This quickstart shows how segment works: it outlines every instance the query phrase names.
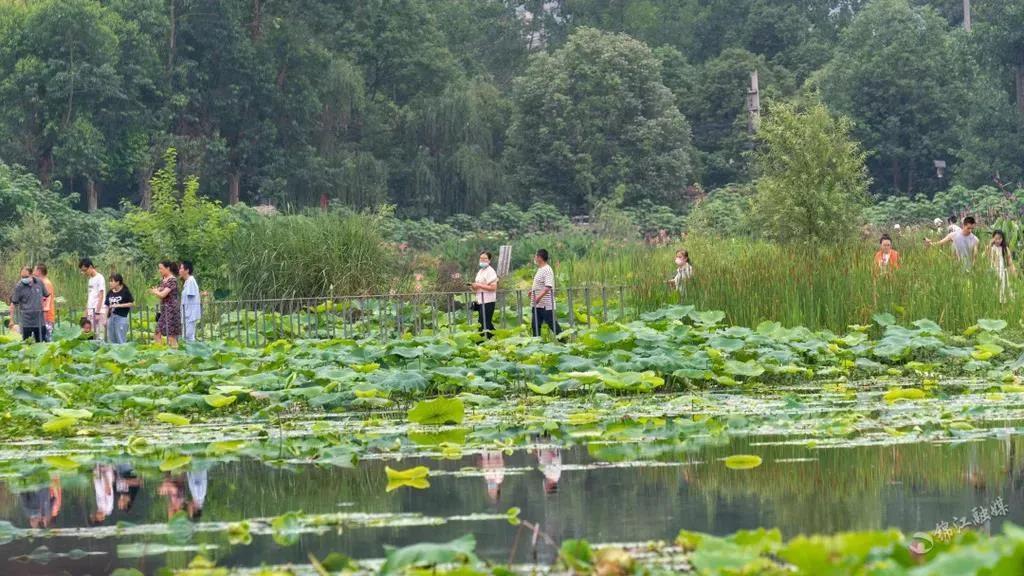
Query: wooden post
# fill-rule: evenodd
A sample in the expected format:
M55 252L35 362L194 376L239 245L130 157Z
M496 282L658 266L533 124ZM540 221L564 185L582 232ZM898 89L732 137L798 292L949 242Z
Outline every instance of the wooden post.
M760 120L760 108L759 85L758 72L755 70L751 72L751 84L748 90L747 100L748 116L748 132L754 134L757 130Z
M1015 71L1017 105L1020 113L1024 114L1024 64L1018 64Z
M971 6L970 4L971 0L963 0L963 24L965 31L970 32L972 28L971 15Z

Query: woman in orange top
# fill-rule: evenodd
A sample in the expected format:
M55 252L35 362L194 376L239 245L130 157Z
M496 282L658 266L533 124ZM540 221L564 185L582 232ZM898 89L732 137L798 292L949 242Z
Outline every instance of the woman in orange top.
M890 236L886 234L880 238L880 248L876 253L874 258L877 272L884 273L897 270L900 265L899 254L896 250L892 249L892 240Z

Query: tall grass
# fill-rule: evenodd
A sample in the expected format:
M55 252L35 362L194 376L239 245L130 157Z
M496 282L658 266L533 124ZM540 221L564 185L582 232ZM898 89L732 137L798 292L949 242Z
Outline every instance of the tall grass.
M258 220L236 233L226 248L231 256L229 283L233 297L247 299L313 297L335 295L376 293L389 287L395 275L393 254L384 244L373 218L360 215L323 214L312 216L280 216Z
M959 330L974 324L978 318L1002 318L1018 329L1024 316L1024 284L1019 276L1010 282L1018 296L1005 304L999 302L997 280L984 255L987 235L982 235L981 256L970 272L954 260L948 247L926 248L922 236L910 235L897 239L896 249L901 252L902 268L891 275L879 276L874 269L875 242L868 240L832 246L786 246L744 239L722 239L690 236L686 244L697 274L687 287L683 301L703 309L724 310L730 323L751 326L768 319L791 325L843 330L849 325L869 323L876 312L889 312L906 321L929 317L948 329ZM650 247L631 242L593 251L583 258L562 263L559 272L562 282L574 285L621 283L636 286L640 294L650 293L649 307L665 301L671 292L666 283L674 273L674 246Z

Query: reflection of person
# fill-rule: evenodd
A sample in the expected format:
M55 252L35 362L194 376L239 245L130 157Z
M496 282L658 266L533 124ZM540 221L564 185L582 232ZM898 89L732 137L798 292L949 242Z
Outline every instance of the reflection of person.
M470 286L476 293L476 305L479 317L481 334L488 338L493 338L493 318L496 302L496 293L499 280L497 274L491 265L491 253L486 251L479 254L478 270L475 280Z
M1009 287L1009 276L1016 274L1015 266L1003 231L998 229L993 232L993 236L988 249L988 253L990 264L994 272L996 272L999 285L999 299L1000 303L1006 303L1009 297L1013 296L1012 290Z
M191 499L188 505L187 509L189 517L193 519L198 519L201 515L207 493L208 479L208 474L206 469L199 469L187 473L187 482Z
M483 472L487 488L488 497L492 502L497 503L500 498L501 486L504 479L504 464L503 455L501 451L484 450L481 454L480 459L480 467Z
M96 500L96 511L89 518L91 524L96 525L101 524L113 513L115 498L115 472L113 467L109 465L103 465L97 464L93 471L93 482Z
M180 300L178 290L178 281L176 277L178 270L178 263L169 261L163 261L157 266L161 277L161 283L149 291L160 299L159 316L155 338L155 342L160 345L165 337L167 344L172 347L177 347L177 340L182 334Z
M167 474L157 490L158 495L163 496L167 498L167 515L168 519L172 518L179 512L185 509L186 504L185 487L183 480L180 476L174 476Z
M142 487L142 479L137 476L130 464L118 464L116 467L116 475L115 486L116 502L118 510L122 512L128 512L134 503Z
M879 248L874 257L876 268L876 272L885 274L884 273L895 271L900 267L899 253L893 249L892 238L887 234L883 234L880 239L879 244Z
M562 457L561 450L558 446L545 445L541 445L541 441L550 442L550 438L545 435L537 438L538 444L536 448L539 469L544 474L543 486L545 493L552 494L557 492L562 470Z
M21 493L20 495L22 507L29 521L29 527L36 529L50 527L60 514L62 500L62 491L59 477L53 475L49 486L35 490Z

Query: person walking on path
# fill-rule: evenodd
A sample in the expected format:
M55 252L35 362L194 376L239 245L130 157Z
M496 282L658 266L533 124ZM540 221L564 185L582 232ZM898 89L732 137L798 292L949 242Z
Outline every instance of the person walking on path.
M1013 292L1009 285L1009 276L1017 274L1011 253L1007 244L1005 233L1001 230L997 230L993 231L993 236L988 249L988 255L991 267L997 275L999 286L999 300L1001 304L1005 304L1009 298L1013 298Z
M194 276L194 267L191 261L184 260L179 267L179 277L183 284L181 295L182 303L182 318L184 333L185 342L194 342L196 338L196 327L202 316L201 297L198 283Z
M496 303L496 293L499 279L497 273L491 265L491 253L484 251L479 256L478 266L479 270L471 287L476 293L476 306L478 313L481 334L488 339L492 338L494 328L493 319Z
M163 261L157 266L161 277L161 283L150 290L160 301L155 342L160 345L166 338L167 344L172 347L177 347L178 338L182 335L181 310L177 276L178 270L178 264L170 261Z
M91 259L85 257L79 261L79 269L88 278L87 298L85 316L92 324L94 331L102 338L106 318L106 312L103 306L105 300L106 284L104 276L97 271Z
M900 257L899 252L893 249L893 245L891 237L887 234L883 234L880 239L879 244L879 249L874 255L876 273L885 274L896 271L900 266Z
M15 287L10 302L12 319L16 314L20 316L19 322L23 340L27 340L31 337L37 342L45 342L45 329L43 303L49 295L43 283L32 275L32 269L25 265L20 272L20 279Z
M980 242L973 232L976 222L972 216L966 216L963 221L963 226L959 232L952 232L942 239L936 242L926 238L926 243L930 246L940 246L948 243L952 245L954 255L963 266L968 269L972 266L977 257L978 251L978 247Z
M110 283L110 291L107 295L105 303L109 313L107 336L110 343L117 344L123 344L127 342L130 312L134 305L134 299L132 293L124 283L124 278L120 273L111 274Z
M538 268L535 274L531 291L532 313L532 335L540 337L542 325L547 325L553 334L557 337L561 331L555 315L554 306L554 300L555 280L553 271L549 264L549 252L545 249L539 249L536 253L534 261Z
M40 263L35 266L34 274L43 284L49 294L44 300L43 304L45 333L44 336L45 341L51 342L53 338L53 330L55 325L56 315L56 296L53 284L48 277L48 269L45 264Z

